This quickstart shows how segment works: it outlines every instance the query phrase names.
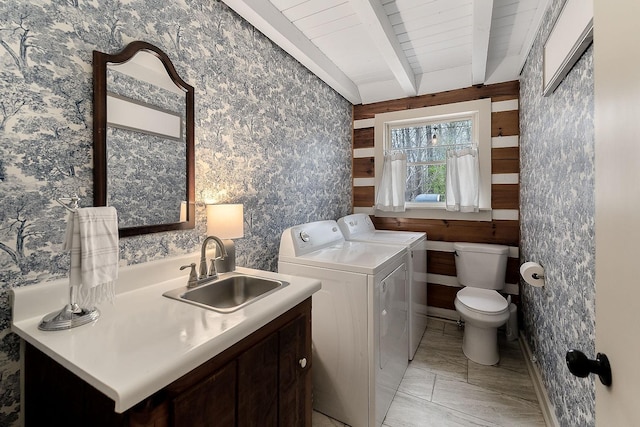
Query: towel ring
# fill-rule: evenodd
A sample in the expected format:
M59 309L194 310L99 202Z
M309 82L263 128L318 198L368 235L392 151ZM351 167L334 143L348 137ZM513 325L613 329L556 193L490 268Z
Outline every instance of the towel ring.
M74 194L73 196L69 197L60 197L56 199L57 204L58 203L70 212L75 212L78 207L79 201L81 200L78 196Z

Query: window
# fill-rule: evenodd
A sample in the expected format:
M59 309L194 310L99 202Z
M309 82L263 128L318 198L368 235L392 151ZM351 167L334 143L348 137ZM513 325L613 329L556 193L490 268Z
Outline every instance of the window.
M407 176L405 198L408 203L428 203L432 204L441 203L446 200L445 182L446 172L446 153L448 149L469 147L473 144L472 135L472 119L464 118L411 124L389 125L389 144L385 149L403 151L407 157Z
M491 162L491 100L485 99L459 103L379 114L375 115L375 177L376 193L380 183L384 152L388 150L403 151L407 157L405 200L406 212L400 213L396 212L390 213L376 211L376 215L424 218L472 218L476 220L490 220ZM480 212L476 213L449 212L445 210L446 190L446 154L448 149L471 147L473 143L477 145L480 163Z

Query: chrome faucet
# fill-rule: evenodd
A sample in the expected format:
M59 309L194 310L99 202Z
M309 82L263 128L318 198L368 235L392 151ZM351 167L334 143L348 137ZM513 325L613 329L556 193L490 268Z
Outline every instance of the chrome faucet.
M204 241L201 248L201 255L199 273L196 273L196 264L194 263L180 267L180 271L190 267L190 271L187 288L193 288L198 286L218 279L218 276L215 265L215 260L224 260L228 255L222 240L215 236L208 236ZM221 255L211 260L210 269L207 269L206 251L207 245L210 240L215 241Z
M201 255L199 271L199 279L201 280L206 278L213 279L217 279L217 272L215 266L214 260L219 259L223 260L227 257L227 253L223 243L221 239L215 236L208 236L204 241L201 248ZM208 271L207 268L206 251L207 245L210 240L215 241L218 247L220 255L212 260L210 269Z

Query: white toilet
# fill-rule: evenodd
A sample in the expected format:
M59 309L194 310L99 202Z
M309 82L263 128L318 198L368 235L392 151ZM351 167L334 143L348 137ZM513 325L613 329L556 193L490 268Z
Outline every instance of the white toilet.
M463 351L467 358L479 364L488 365L496 364L499 360L499 356L497 340L497 328L506 323L509 317L509 305L506 299L496 291L504 288L508 251L508 247L499 245L471 243L454 243L456 269L458 282L466 287L457 292L455 300L455 308L465 323L463 342Z

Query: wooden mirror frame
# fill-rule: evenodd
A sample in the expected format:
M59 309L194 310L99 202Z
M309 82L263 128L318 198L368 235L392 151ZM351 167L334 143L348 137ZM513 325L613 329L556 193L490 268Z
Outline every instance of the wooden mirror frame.
M181 79L168 56L159 48L146 42L140 41L134 41L129 44L120 52L112 55L93 50L93 100L94 116L93 131L94 153L94 206L107 206L107 152L106 148L107 112L107 93L106 82L107 63L120 64L128 61L141 51L146 51L154 55L161 61L170 77L176 85L185 91L186 109L186 132L185 136L186 150L186 181L187 220L182 222L159 224L153 224L123 228L119 228L119 237L123 237L175 230L195 229L195 173L194 150L194 88Z

